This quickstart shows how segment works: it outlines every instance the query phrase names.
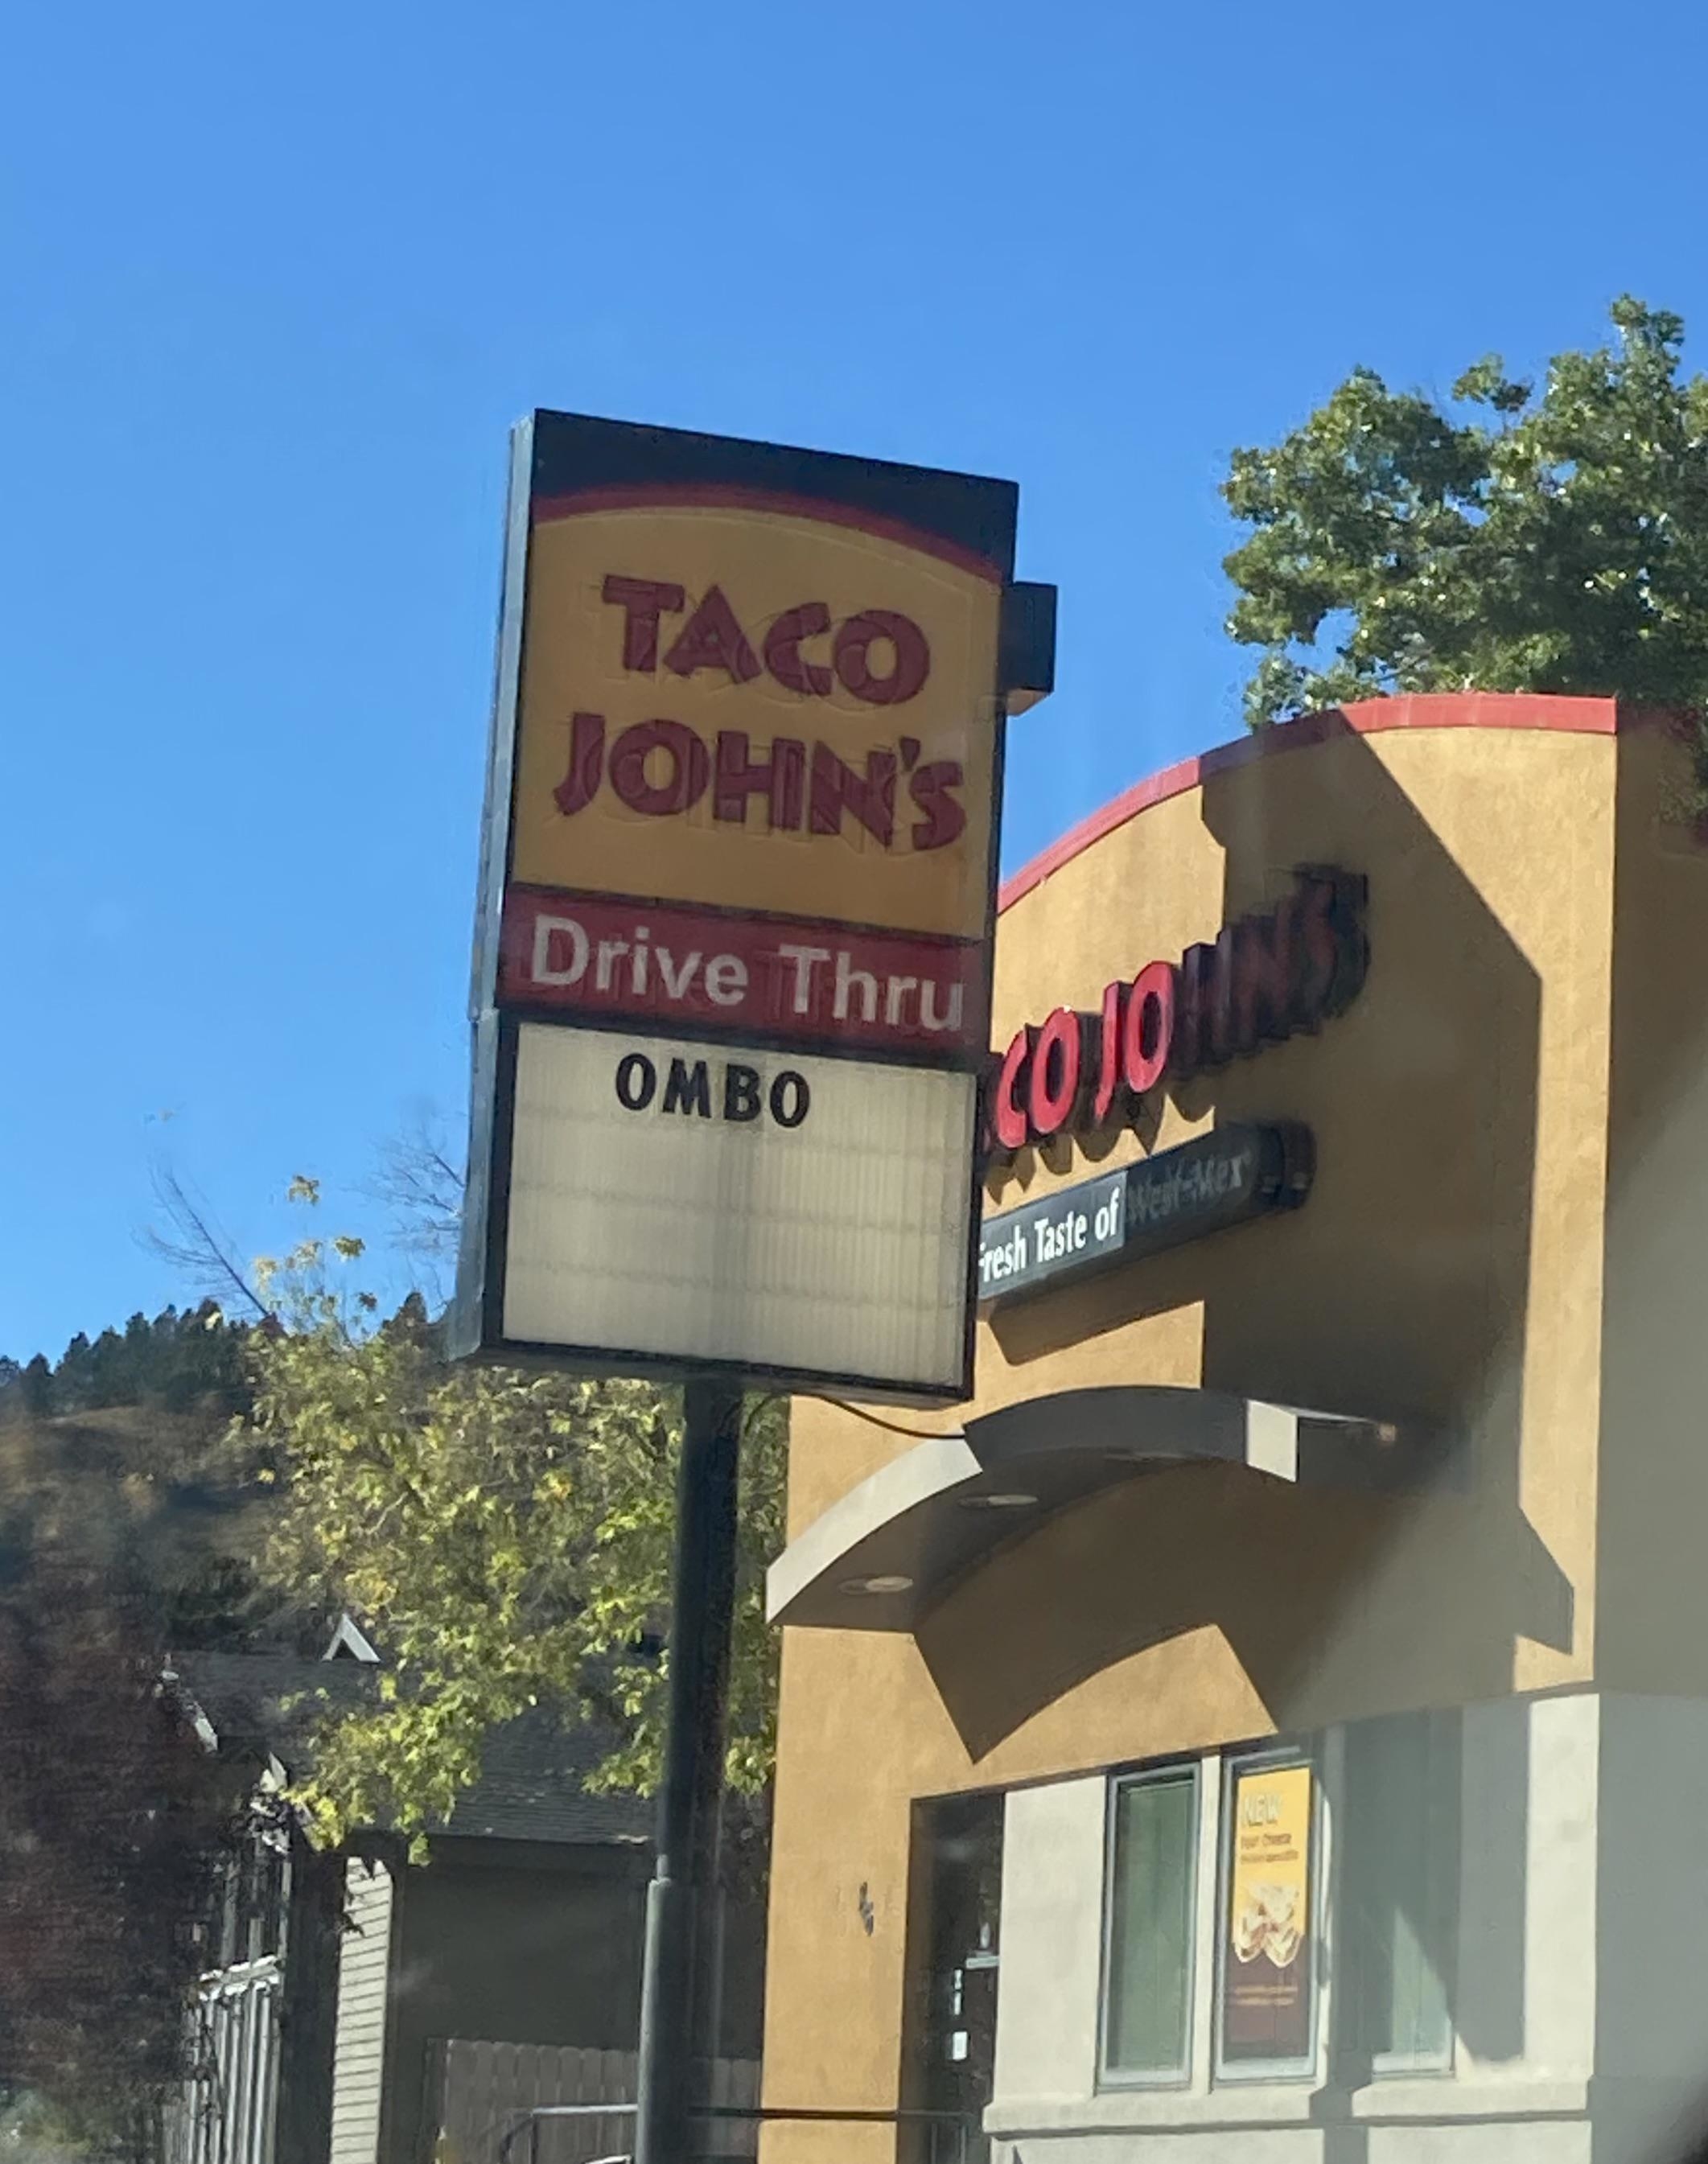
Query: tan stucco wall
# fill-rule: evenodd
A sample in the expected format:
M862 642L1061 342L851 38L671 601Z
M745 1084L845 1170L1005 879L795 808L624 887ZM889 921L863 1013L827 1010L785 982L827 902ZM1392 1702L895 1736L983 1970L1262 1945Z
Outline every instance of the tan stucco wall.
M1165 1148L1215 1120L1297 1118L1316 1131L1320 1171L1307 1207L1023 1305L980 1326L977 1409L1100 1382L1199 1383L1285 1402L1451 1423L1466 1438L1443 1491L1410 1503L1292 1490L1222 1468L1148 1473L1018 1540L949 1597L914 1641L865 1633L786 1633L765 2070L772 2102L890 2105L897 2097L911 1799L970 1786L1005 1785L1410 1704L1466 1702L1585 1678L1592 1652L1616 738L1603 734L1466 727L1345 737L1256 759L1147 810L1070 861L1004 915L997 943L996 1041L1060 1004L1095 1006L1103 985L1278 899L1295 864L1327 863L1369 876L1370 973L1357 1005L1321 1032L1233 1066L1167 1110L1154 1145ZM798 1404L790 1468L793 1531L908 1441L823 1404ZM1022 1162L994 1206L1099 1169L1080 1155L1058 1170ZM1104 1162L1139 1153L1127 1135Z
M1661 725L1629 731L1620 738L1617 937L1607 1205L1604 1439L1598 1577L1606 1589L1596 1667L1609 1687L1696 1694L1708 1689L1708 843L1679 812L1690 764L1678 737Z

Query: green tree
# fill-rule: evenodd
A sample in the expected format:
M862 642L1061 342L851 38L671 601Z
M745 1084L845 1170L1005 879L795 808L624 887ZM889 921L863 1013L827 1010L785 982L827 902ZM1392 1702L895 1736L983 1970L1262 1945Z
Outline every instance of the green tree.
M129 1356L131 1349L128 1341L110 1327L103 1330L91 1347L87 1404L93 1410L134 1402L138 1377Z
M93 1351L87 1334L80 1331L69 1342L54 1372L54 1405L55 1410L81 1410L91 1405L93 1378Z
M52 1370L45 1356L38 1353L22 1369L18 1379L18 1395L20 1410L28 1416L46 1415L52 1408L54 1391Z
M1374 694L1475 688L1613 696L1700 714L1708 707L1708 378L1680 376L1683 320L1627 297L1612 306L1610 344L1555 357L1539 394L1490 356L1465 370L1445 407L1422 392L1394 392L1369 369L1355 370L1319 410L1274 447L1237 450L1222 492L1235 516L1254 530L1225 561L1238 594L1227 626L1234 639L1264 649L1245 695L1252 726ZM1708 804L1708 738L1698 727L1697 781Z
M378 1704L328 1719L305 1801L327 1840L383 1822L418 1836L444 1820L478 1771L486 1735L537 1704L599 1720L613 1740L599 1783L649 1793L659 1778L668 1662L668 1605L680 1422L679 1394L629 1379L591 1379L447 1363L418 1298L378 1327L372 1295L339 1289L361 1251L356 1241L310 1239L258 1279L278 1321L249 1339L255 1411L245 1432L260 1476L281 1494L267 1561L283 1584L360 1615L384 1642L389 1658ZM778 1400L754 1400L746 1411L728 1774L733 1788L753 1795L765 1788L773 1759L776 1648L764 1615L762 1569L780 1544L786 1410Z

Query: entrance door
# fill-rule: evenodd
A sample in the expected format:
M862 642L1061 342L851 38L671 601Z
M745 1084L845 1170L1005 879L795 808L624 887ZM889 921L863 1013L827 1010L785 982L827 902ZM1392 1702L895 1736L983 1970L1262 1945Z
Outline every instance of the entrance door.
M998 1967L1003 1799L999 1793L933 1801L917 1807L914 1826L916 1901L907 2092L911 2102L933 2114L951 2114L957 2124L934 2122L922 2128L912 2152L928 2164L983 2164L989 2149L979 2129L993 2091Z

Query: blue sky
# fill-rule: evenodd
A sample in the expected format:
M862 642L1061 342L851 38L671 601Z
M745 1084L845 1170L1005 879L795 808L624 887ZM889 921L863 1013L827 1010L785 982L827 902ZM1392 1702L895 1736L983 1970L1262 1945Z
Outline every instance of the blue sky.
M1222 636L1227 529L1215 492L1229 450L1293 424L1357 361L1443 392L1466 360L1493 347L1521 366L1595 336L1619 290L1708 319L1699 118L1708 18L1677 0L1615 19L1579 0L1415 9L1227 0L1196 8L887 0L855 8L655 0L637 10L518 1L141 8L96 4L19 12L0 76L0 741L5 748L0 906L9 1047L0 1068L0 1348L24 1356L186 1292L139 1243L158 1158L195 1181L247 1254L291 1234L282 1190L298 1169L326 1182L326 1221L383 1237L387 1213L362 1195L376 1146L429 1107L461 1107L467 952L507 425L536 403L987 471L1022 484L1022 572L1062 588L1058 693L1012 733L1005 854L1012 865L1152 767L1238 733L1242 657Z

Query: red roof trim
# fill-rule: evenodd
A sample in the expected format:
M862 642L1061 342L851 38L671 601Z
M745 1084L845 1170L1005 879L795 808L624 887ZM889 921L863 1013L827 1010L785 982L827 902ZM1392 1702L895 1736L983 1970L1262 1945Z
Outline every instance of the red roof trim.
M729 485L670 484L625 484L590 487L567 494L535 499L531 505L532 522L540 523L582 513L645 507L729 508L761 512L852 528L907 546L954 565L999 586L1006 583L1001 568L991 559L951 540L877 512L828 500Z
M1273 726L1177 763L1132 786L1059 838L1003 883L999 893L998 911L1005 911L1093 844L1151 806L1197 787L1213 777L1269 757L1313 746L1350 733L1364 736L1395 729L1490 728L1612 736L1620 727L1621 709L1613 699L1523 693L1473 693L1376 698L1317 712ZM1641 717L1627 708L1624 716L1627 727Z

